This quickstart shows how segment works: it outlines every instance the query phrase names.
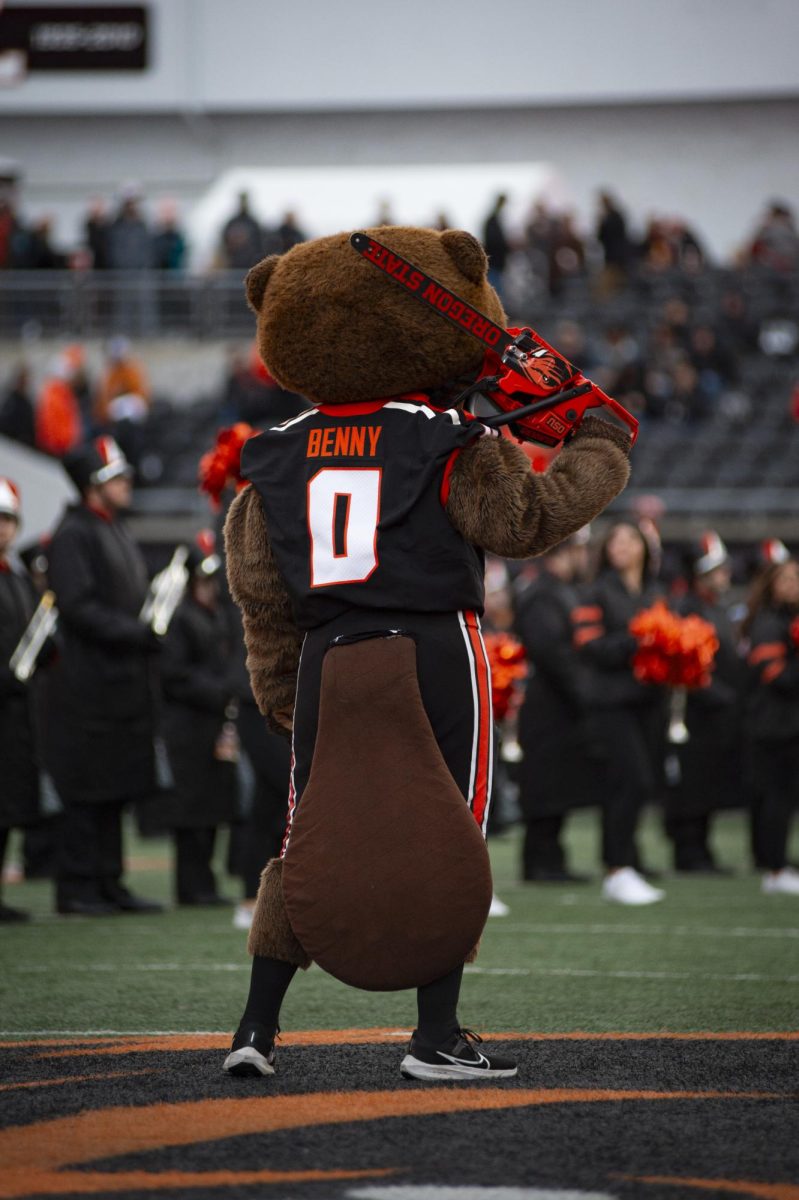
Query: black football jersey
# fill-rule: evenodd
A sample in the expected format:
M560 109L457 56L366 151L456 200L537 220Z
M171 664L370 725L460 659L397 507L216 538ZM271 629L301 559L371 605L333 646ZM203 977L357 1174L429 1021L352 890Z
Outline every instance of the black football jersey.
M435 410L421 393L382 401L314 408L247 441L242 452L241 470L262 498L271 547L293 602L299 628L311 629L354 608L441 612L465 609L483 612L483 554L456 531L445 511L449 473L460 449L485 430L478 422L454 409Z

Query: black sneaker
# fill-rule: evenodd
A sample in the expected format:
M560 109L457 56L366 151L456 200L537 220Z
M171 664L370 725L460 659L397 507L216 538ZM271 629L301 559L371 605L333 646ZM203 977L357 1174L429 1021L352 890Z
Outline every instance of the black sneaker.
M511 1059L493 1055L489 1057L476 1048L482 1043L482 1039L470 1030L462 1028L440 1047L429 1047L421 1041L416 1030L412 1036L408 1053L402 1061L400 1069L403 1077L430 1081L470 1079L493 1079L514 1077L517 1073L517 1064Z
M269 1036L264 1027L255 1023L240 1026L233 1038L230 1052L224 1061L222 1069L229 1074L238 1077L250 1077L272 1075L276 1072L274 1066L276 1057L274 1044L275 1038Z

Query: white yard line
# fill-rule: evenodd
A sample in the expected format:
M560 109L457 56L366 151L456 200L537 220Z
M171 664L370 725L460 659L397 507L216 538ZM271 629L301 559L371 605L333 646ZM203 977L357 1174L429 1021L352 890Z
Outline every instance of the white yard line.
M690 971L607 970L565 967L561 968L513 967L484 967L467 965L464 969L467 974L569 977L677 980L705 980L726 982L799 983L799 975L775 976L753 972L725 973ZM24 964L7 968L9 973L28 974L46 974L50 972L112 973L165 972L250 972L249 960L243 962L227 963L183 963L179 962L66 964L62 963L44 964Z
M538 933L651 935L662 936L674 935L683 936L794 939L799 938L799 928L750 927L674 926L655 926L624 924L584 924L562 923L543 924L533 923L516 924L496 921L489 926L491 934L504 933Z
M230 1030L218 1031L154 1030L121 1030L101 1029L79 1030L49 1029L38 1029L34 1030L0 1030L0 1038L18 1037L23 1038L72 1036L82 1038L109 1037L139 1037L174 1036L230 1036Z
M614 970L598 970L575 968L498 968L478 967L466 965L464 969L465 973L495 975L550 976L674 980L681 979L739 982L799 983L799 975L781 977L754 973L737 973L733 974L693 972Z

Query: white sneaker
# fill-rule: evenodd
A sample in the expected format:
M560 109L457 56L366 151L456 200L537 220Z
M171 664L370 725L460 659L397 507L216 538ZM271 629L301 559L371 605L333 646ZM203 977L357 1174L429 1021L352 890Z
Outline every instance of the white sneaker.
M232 920L233 928L241 930L248 930L251 928L254 912L254 908L242 903L236 906Z
M626 867L609 874L605 879L602 886L602 896L605 900L628 905L645 905L654 903L664 899L665 891L652 887L633 867Z
M499 917L508 915L510 911L509 907L494 894L492 894L492 898L488 916L491 917Z
M799 895L799 872L791 867L786 867L781 870L764 876L762 882L762 892L766 894L786 894Z

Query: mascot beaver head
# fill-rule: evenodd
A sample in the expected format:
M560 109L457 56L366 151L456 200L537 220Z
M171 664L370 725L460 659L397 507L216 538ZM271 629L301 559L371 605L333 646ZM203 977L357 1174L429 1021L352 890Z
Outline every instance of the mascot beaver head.
M484 352L480 342L441 319L387 279L352 248L347 232L299 244L281 256L270 256L251 269L246 278L247 299L257 318L257 344L266 367L282 387L303 395L316 404L346 404L416 392L432 392L454 385L458 391L480 372ZM488 261L479 241L465 231L386 226L366 231L396 253L406 258L503 327L507 323L502 306L487 278Z

